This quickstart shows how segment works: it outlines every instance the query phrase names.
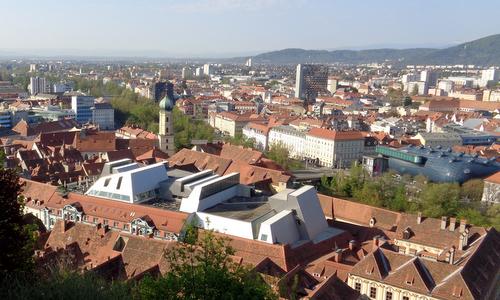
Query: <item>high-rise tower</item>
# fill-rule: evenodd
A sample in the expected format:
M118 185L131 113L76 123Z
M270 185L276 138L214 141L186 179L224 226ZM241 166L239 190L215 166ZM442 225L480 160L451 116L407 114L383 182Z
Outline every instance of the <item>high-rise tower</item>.
M160 101L159 105L160 109L159 114L159 132L158 136L159 142L159 149L171 156L175 153L174 133L173 124L172 111L175 105L175 98L173 90L173 84L169 82L167 84L165 97Z
M324 66L320 65L302 64L298 64L296 71L296 80L295 97L311 102L313 102L320 93L327 92L328 68Z

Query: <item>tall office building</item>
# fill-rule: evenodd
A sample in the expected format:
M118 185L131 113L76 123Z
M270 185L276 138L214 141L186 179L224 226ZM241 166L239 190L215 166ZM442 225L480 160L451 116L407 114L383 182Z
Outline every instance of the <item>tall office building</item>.
M429 70L422 70L420 74L420 81L422 81L426 83L429 86L435 87L437 84L439 75L440 74L435 71Z
M36 76L37 77L30 77L30 84L29 88L30 92L31 95L35 95L41 93L45 93L49 92L49 88L48 90L46 82L45 78Z
M188 79L192 76L192 72L190 68L186 67L183 67L182 70L182 79Z
M212 69L210 64L205 64L203 68L203 72L205 76L210 76L212 73Z
M296 80L295 97L308 101L314 101L320 92L327 92L328 70L326 67L321 65L317 65L299 64L296 70Z
M29 72L37 72L37 64L30 64L30 68Z
M72 109L75 113L76 117L76 121L80 123L84 123L91 122L93 118L94 97L88 96L84 96L78 95L80 96L72 96L71 107Z
M336 77L329 77L327 83L327 90L332 94L334 94L336 91L338 87L338 78Z
M245 64L245 66L251 68L252 66L252 58L248 58Z
M195 73L196 77L201 77L203 74L204 69L200 67L198 67L197 69L196 67Z
M490 68L485 70L482 70L481 73L481 79L484 81L493 81L495 82L500 80L500 71L497 69L493 67Z

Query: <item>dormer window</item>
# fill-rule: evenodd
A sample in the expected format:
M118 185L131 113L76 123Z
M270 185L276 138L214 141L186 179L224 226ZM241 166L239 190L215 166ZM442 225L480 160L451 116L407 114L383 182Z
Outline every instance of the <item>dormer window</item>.
M370 275L371 274L373 273L374 269L373 265L371 268L369 267L365 270L366 274Z
M411 285L409 286L413 285L414 281L414 277L407 276L405 281L407 285Z

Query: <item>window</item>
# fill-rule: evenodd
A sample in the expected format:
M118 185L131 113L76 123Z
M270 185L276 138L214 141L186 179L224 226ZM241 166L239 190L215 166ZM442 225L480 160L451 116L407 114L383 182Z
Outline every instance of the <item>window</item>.
M376 298L377 296L377 288L375 287L370 287L370 298Z
M385 299L388 300L392 300L393 298L393 296L392 292L386 292L386 296Z
M118 222L114 221L113 223L113 227L118 228L119 224Z
M93 219L93 223L98 223L98 218L94 217Z
M263 241L267 241L267 234L262 234L261 237L262 242Z
M119 177L117 184L116 189L120 189L122 181L122 177Z
M129 229L129 224L124 224L123 227L123 229L128 231Z
M107 187L108 186L111 179L112 178L107 178L104 183L104 187Z
M355 285L355 290L359 292L361 291L361 283L356 282Z
M403 295L402 300L409 300L409 297L408 296L404 296Z
M106 219L104 219L103 222L104 225L108 225L108 220Z

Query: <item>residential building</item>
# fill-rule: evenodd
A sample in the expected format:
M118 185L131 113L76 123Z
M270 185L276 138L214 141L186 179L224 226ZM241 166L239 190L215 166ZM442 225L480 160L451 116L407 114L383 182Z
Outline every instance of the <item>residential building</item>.
M80 123L84 123L91 122L93 113L92 114L92 109L94 106L94 97L90 96L76 95L71 97L71 108L75 113L76 117L76 121Z
M493 90L485 89L487 90L483 90L483 96L482 101L489 101L496 102L500 102L500 90Z
M331 94L335 94L336 91L338 87L338 78L336 77L328 77L327 84L327 89Z
M333 131L322 128L312 128L306 135L305 157L317 160L318 163L323 166L337 168L349 168L353 162L360 161L363 155L365 139L363 134L358 131Z
M282 125L271 128L269 132L269 146L276 144L280 144L287 148L289 152L290 157L297 159L302 159L304 156L306 141L306 135L304 132L297 129L291 126L286 125Z
M39 93L47 93L51 91L48 87L47 89L47 83L45 78L36 76L37 77L30 77L30 81L29 90L31 95L35 95Z
M217 113L211 116L210 124L217 129L222 133L229 136L233 137L237 135L241 135L244 127L250 122L258 122L263 121L263 118L257 115L250 113L243 114L239 114L232 112L222 111L224 112Z
M319 93L325 92L327 91L328 77L328 70L325 66L318 65L298 64L296 70L296 76L295 97L311 102L315 100Z
M262 151L266 151L268 147L268 137L270 128L265 124L257 123L253 122L249 122L244 128L243 126L242 132L243 136L248 139L252 139L255 141L254 145L257 149Z
M73 86L71 83L59 82L61 83L57 83L53 84L53 92L56 93L61 93L70 92L73 90Z
M115 125L114 114L114 110L110 103L95 103L93 108L91 108L92 112L92 123L99 126L100 130L113 130Z
M434 148L439 148L439 147L444 149L448 148L452 149L454 146L462 144L462 140L460 136L456 133L446 132L447 133L435 132L430 133L422 132L417 134L414 138L419 140L421 144L427 147Z
M454 87L454 82L450 80L439 80L438 87L440 89L448 93L452 92Z
M491 204L496 204L500 203L500 171L484 179L484 186L483 193L481 201Z
M212 75L212 68L210 64L205 64L203 67L203 73L205 76L209 76Z

